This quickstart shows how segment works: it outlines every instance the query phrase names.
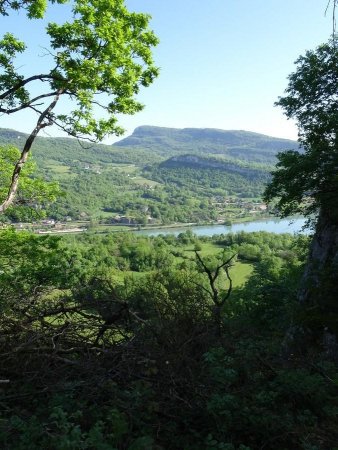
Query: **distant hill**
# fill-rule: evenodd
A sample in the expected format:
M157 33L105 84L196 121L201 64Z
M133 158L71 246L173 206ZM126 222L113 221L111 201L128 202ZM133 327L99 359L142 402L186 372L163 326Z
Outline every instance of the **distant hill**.
M38 137L35 141L33 147L33 153L36 160L40 163L47 159L52 159L63 164L71 164L77 161L89 163L133 163L141 165L160 161L179 154L193 153L202 156L219 155L234 160L272 164L276 163L276 155L279 151L298 148L298 143L294 141L266 136L261 134L245 131L229 131L214 129L187 128L182 129L146 126L137 127L131 135L119 141L113 145L93 144L86 142L80 142L72 138L66 138ZM0 128L0 144L11 144L21 148L27 136L26 134L13 130Z
M200 170L207 169L213 169L229 173L241 175L247 178L255 178L267 172L265 170L261 170L251 166L246 167L246 166L223 160L222 159L201 157L197 155L187 155L181 155L172 157L165 161L159 164L159 168L167 168L172 169L185 167L188 168Z
M39 166L44 166L45 163L52 160L61 164L71 165L77 162L92 164L99 163L99 164L112 163L139 163L144 164L156 161L156 155L148 155L148 152L140 150L136 155L133 149L120 148L102 144L95 144L85 141L80 142L76 139L72 138L54 137L48 137L38 136L34 142L32 149L32 153ZM4 129L0 128L0 145L4 145L8 144L13 145L21 149L28 135L11 129Z
M257 133L238 130L232 130L228 131L216 129L187 128L183 129L146 126L142 126L135 129L132 135L121 140L113 145L116 147L123 147L132 148L135 150L146 149L151 152L160 154L161 156L168 157L176 153L194 153L203 155L214 154L222 155L231 158L246 161L270 163L275 163L277 153L284 150L298 148L298 143L295 141L271 137Z
M147 220L146 216L150 216L159 223L194 222L217 220L221 217L242 217L246 212L239 207L233 212L226 211L226 206L215 206L215 198L235 197L242 199L260 199L279 151L298 148L297 142L265 136L257 133L242 131L228 131L212 129L179 129L144 126L136 129L132 135L112 145L97 145L68 138L37 137L33 145L32 154L37 164L38 173L48 180L57 180L66 194L48 209L48 216L61 221L68 217L80 220L97 217L109 220L117 215L137 217L142 221ZM28 135L14 130L0 129L0 145L9 144L22 148Z

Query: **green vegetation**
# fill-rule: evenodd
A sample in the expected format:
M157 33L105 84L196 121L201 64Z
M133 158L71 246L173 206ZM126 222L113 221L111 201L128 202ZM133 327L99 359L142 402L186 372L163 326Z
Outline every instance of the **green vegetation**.
M58 185L55 181L47 183L40 177L36 176L36 165L30 159L26 164L21 174L21 180L14 204L7 211L7 217L13 220L32 220L44 217L49 204L54 201L59 197L61 193ZM6 199L9 185L11 180L13 168L20 155L19 150L12 146L8 145L3 147L0 146L0 203Z
M25 73L18 62L20 55L27 51L26 43L20 40L8 31L0 38L0 114L14 114L21 111L28 111L37 115L36 125L25 141L20 155L13 168L7 195L0 205L0 212L6 211L14 202L18 188L21 171L28 159L33 144L39 132L47 127L54 126L71 136L99 143L108 135L120 135L124 131L118 124L118 114L134 114L142 109L143 105L136 99L141 87L148 87L158 75L158 69L155 67L151 51L159 42L149 26L150 17L145 14L128 11L123 0L75 0L70 3L70 8L64 8L64 23L49 22L45 29L49 44L47 50L50 58L46 59L41 73ZM11 9L25 9L29 19L39 19L45 16L47 0L35 0L31 2L1 2L0 15L5 16L11 13ZM27 20L28 34L33 25ZM63 3L67 0L59 0L58 3Z
M118 131L114 114L139 110L140 106L133 98L140 85L148 85L157 73L152 64L150 49L156 42L145 15L127 13L122 0L73 1L74 22L64 25L50 24L47 29L56 53L56 68L36 79L50 84L55 99L40 115L37 128L19 150L10 146L17 133L4 130L0 150L0 199L5 220L22 221L29 211L64 220L81 219L88 229L85 234L57 236L39 235L4 224L0 230L0 448L6 450L273 450L337 450L338 430L337 206L334 201L337 188L337 48L335 36L329 43L299 59L285 96L278 101L289 117L299 120L301 151L284 152L265 192L266 200L275 199L282 215L291 212L319 213L314 236L264 233L241 233L199 238L191 232L153 237L122 232L97 234L98 221L111 225L183 222L244 218L251 214L265 214L259 197L269 179L268 171L281 142L252 133L211 130L173 130L142 127L116 147L96 146L97 155L70 139L54 140L35 139L37 132L51 121L60 123L70 134L88 133L100 138L109 130ZM0 42L0 111L9 113L31 107L38 98L31 98L26 86L31 82L15 72L14 55L23 51L25 46L8 33ZM47 5L42 0L10 1L0 3L0 15L23 7L30 18L40 18ZM113 94L115 100L107 105L108 117L98 122L91 116L95 93ZM52 112L61 95L68 95L79 103L72 115L55 116ZM34 139L39 174L28 156ZM67 194L51 206L58 189L57 180Z
M94 220L102 223L111 222L118 216L126 216L131 224L154 224L222 222L260 216L266 212L260 209L262 205L261 197L272 166L252 161L244 162L229 156L225 146L222 155L211 154L202 156L181 154L179 158L171 156L179 151L157 145L157 149L146 150L146 137L143 149L112 146L85 144L81 147L76 140L59 138L37 138L34 143L33 152L41 176L51 181L58 181L65 194L54 205L46 209L46 214L49 218L62 221L69 217L73 220ZM1 130L0 140L4 145L12 143L24 142L26 136L10 130ZM276 154L274 148L267 139L267 151ZM235 145L239 145L243 132L239 134ZM250 133L242 143L248 145ZM155 136L158 129L154 128L150 135ZM212 132L209 141L212 153ZM193 139L189 145L194 146Z
M141 151L146 148L148 152L158 154L164 158L175 155L193 153L203 157L210 154L217 155L222 155L229 159L236 160L267 164L274 164L276 160L276 156L279 151L294 148L298 145L293 141L282 139L274 138L256 133L236 130L234 131L229 131L214 129L196 129L192 128L180 129L146 126L141 126L136 129L132 135L120 141L114 146L126 148L134 148L136 153Z
M281 106L288 118L296 119L299 129L299 140L305 151L301 154L292 151L281 153L278 164L271 183L265 193L266 200L278 197L277 206L282 216L299 211L311 219L311 214L315 214L315 232L310 251L309 258L298 295L300 302L306 305L317 318L317 333L321 334L323 329L331 330L336 336L338 329L328 318L331 314L337 314L338 285L337 281L338 259L338 210L337 203L338 179L337 175L338 161L338 37L334 35L329 42L320 46L314 51L309 51L298 59L296 71L289 76L289 84L284 97L280 98L277 104Z
M40 236L8 229L0 232L0 285L2 338L0 342L2 385L1 398L0 446L5 449L136 449L201 450L218 448L235 449L333 449L337 439L338 370L322 347L307 348L310 356L300 347L286 357L281 356L285 334L291 321L300 325L304 319L297 306L296 289L307 255L308 237L264 233L232 234L199 239L189 231L177 236L142 237L124 233L102 235L90 234L59 238ZM234 282L228 299L229 280L222 268L214 283L219 300L225 299L218 322L208 273L215 275L215 270L234 255L227 272ZM196 250L203 265L196 258Z

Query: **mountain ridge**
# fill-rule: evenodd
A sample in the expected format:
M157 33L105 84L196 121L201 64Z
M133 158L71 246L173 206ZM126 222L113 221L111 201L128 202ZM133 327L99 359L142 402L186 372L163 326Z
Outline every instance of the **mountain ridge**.
M271 164L276 162L276 156L278 152L285 150L298 148L298 142L287 139L273 137L254 132L242 130L225 130L210 128L175 128L157 127L148 125L144 125L136 128L132 134L113 144L113 147L122 147L133 148L134 150L143 149L151 150L165 157L173 156L176 153L195 153L204 155L211 154L216 154L226 156L230 158L239 159L255 162L267 162ZM169 151L173 153L170 156Z
M251 163L275 164L277 153L284 150L298 148L298 142L286 139L273 137L254 132L242 130L223 130L211 128L173 128L145 125L136 128L133 133L112 145L102 144L93 144L86 142L80 143L76 139L68 137L50 137L38 136L33 145L33 154L38 162L48 157L63 162L70 163L75 160L92 163L96 162L134 162L140 165L153 159L162 160L181 154L196 154L200 156L216 155L229 159ZM28 134L6 128L0 129L0 144L11 144L21 148Z

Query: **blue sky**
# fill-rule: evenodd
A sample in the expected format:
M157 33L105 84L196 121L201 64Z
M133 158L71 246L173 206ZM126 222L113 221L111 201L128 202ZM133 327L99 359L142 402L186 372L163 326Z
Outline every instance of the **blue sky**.
M152 17L151 26L161 40L154 52L155 60L162 72L154 84L140 93L139 100L146 105L144 111L134 116L122 116L119 123L127 130L126 135L131 133L136 126L151 125L182 128L193 127L248 130L279 137L297 138L296 126L284 117L281 110L272 105L282 93L287 85L287 75L294 70L294 61L301 54L327 40L332 30L331 14L324 16L327 0L202 0L125 0L129 9L150 13ZM27 41L33 50L19 61L25 74L32 74L42 70L48 59L43 48L48 45L43 36L44 22L29 21L15 13L9 17L0 19L0 31L10 31ZM36 118L29 113L0 118L0 127L6 127L28 132L33 128ZM58 6L53 8L51 19L62 19L68 7ZM48 129L48 135L60 135L57 131ZM117 139L112 138L105 142L112 142Z

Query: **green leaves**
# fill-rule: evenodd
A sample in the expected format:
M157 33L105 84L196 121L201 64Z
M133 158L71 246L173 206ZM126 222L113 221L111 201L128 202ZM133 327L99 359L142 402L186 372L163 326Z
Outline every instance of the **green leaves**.
M23 42L16 39L13 34L9 33L6 33L3 38L0 42L0 49L9 56L14 57L17 52L21 52L20 53L24 51L26 47L24 43Z
M47 0L9 0L0 2L0 15L8 16L11 9L14 10L18 10L23 9L27 11L27 17L30 19L40 19L44 17L47 7ZM68 2L68 0L51 0L50 3L58 3L60 4Z
M159 42L153 32L148 28L149 16L145 14L132 13L127 10L123 0L74 0L71 16L64 24L49 23L46 30L50 40L50 53L52 65L41 73L31 75L21 74L17 69L16 56L25 50L25 44L17 39L10 33L6 33L0 43L0 113L10 114L29 109L38 115L36 126L27 140L19 164L13 167L12 179L8 193L0 205L1 211L7 209L12 203L17 191L20 173L30 151L33 142L41 129L54 125L72 136L93 141L100 141L110 134L120 135L124 130L118 125L117 114L134 114L144 107L136 98L141 86L149 86L158 75L158 69L154 66L151 50ZM7 15L9 9L26 9L29 18L40 18L44 16L48 0L16 1L9 0L5 6L1 3L0 14ZM63 99L67 100L57 113L55 109ZM65 0L55 0L61 4Z
M158 39L148 27L149 16L145 14L132 13L127 10L122 0L78 0L73 4L72 19L61 24L49 23L46 29L49 36L51 49L54 54L54 67L48 68L44 74L37 74L26 78L17 72L15 61L17 54L25 51L25 44L8 32L0 42L0 111L9 114L24 109L33 107L38 114L43 112L39 105L48 105L47 99L58 92L61 97L68 97L68 104L73 105L64 112L57 114L49 111L43 125L55 124L71 135L98 141L102 140L108 134L122 134L122 129L117 123L117 114L133 114L141 110L144 106L135 99L141 86L148 87L158 75L158 70L154 65L151 49L158 43ZM45 8L45 0L31 2L28 15L32 17L41 17ZM32 95L30 86L38 81L42 82L40 95Z
M133 97L139 92L139 87L151 84L158 74L158 70L153 63L151 48L158 43L157 37L148 29L149 15L130 13L125 7L123 1L109 0L88 0L81 2L76 2L73 9L74 21L62 24L50 23L46 29L51 39L51 47L56 51L57 79L52 83L54 88L64 87L68 95L77 104L71 114L56 116L56 122L60 121L70 135L91 135L97 140L101 140L109 133L121 134L122 130L117 124L116 113L133 114L141 110L143 106ZM98 108L104 111L104 117L96 118Z
M33 161L28 161L25 166L22 172L20 182L20 187L17 194L15 207L20 209L28 207L30 211L26 211L30 216L34 211L36 215L41 215L43 211L35 209L38 205L55 201L56 199L61 193L58 183L54 182L48 183L41 179L33 176L35 169L35 165ZM0 203L6 198L11 179L13 168L20 156L20 152L17 148L10 146L5 147L0 147ZM12 215L13 211L12 207L8 212Z
M286 216L296 213L311 214L321 207L334 210L336 206L335 200L338 186L337 168L338 164L338 44L336 37L314 51L310 51L296 60L297 70L289 76L289 84L285 92L285 96L280 98L276 104L282 107L287 117L296 120L299 130L299 141L302 147L301 151L290 151L279 154L279 163L271 181L265 192L265 201L271 201L275 196L279 198L277 206L280 216Z
M1 92L5 92L13 87L13 84L19 83L23 78L17 71L15 65L15 59L18 54L23 53L26 48L25 44L21 40L16 39L14 35L10 33L6 33L0 41L0 108L5 106L12 107L15 105L15 101L18 100L23 103L27 101L28 94L23 87L19 86L11 92L4 96Z
M331 147L334 145L334 137L337 133L338 121L338 95L337 91L338 79L338 52L337 45L338 37L332 39L327 43L320 46L314 51L309 51L303 56L299 57L296 62L297 66L297 70L289 76L289 84L285 92L287 95L278 99L276 105L281 106L284 110L287 117L296 119L299 127L300 139L301 143L306 147L319 141L326 140Z

